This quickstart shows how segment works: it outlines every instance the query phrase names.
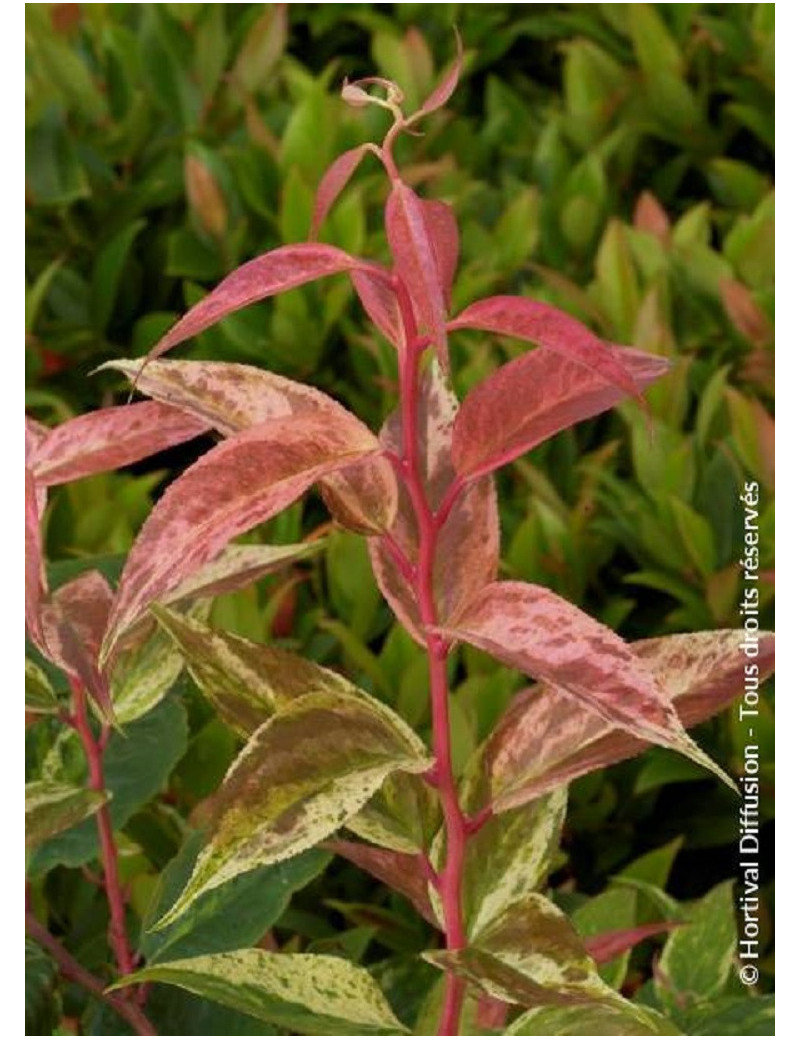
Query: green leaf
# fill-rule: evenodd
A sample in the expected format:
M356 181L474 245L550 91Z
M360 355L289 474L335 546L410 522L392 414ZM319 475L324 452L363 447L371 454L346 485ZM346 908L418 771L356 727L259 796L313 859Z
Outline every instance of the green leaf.
M63 124L62 117L57 109L49 108L33 127L26 129L25 143L26 183L33 202L38 205L65 205L89 194L88 181L74 144Z
M429 961L444 969L453 971L482 988L491 996L509 1002L527 1005L584 1003L588 1000L616 1000L616 995L601 979L591 958L586 952L579 936L563 913L541 894L531 894L510 906L484 930L473 938L472 945L457 951L436 951L423 954Z
M26 710L38 713L49 714L58 712L59 704L54 690L44 671L35 663L26 656L25 665L25 704Z
M116 983L114 988L148 982L163 982L173 984L234 1009L305 1035L367 1035L404 1034L408 1032L397 1019L372 978L365 970L337 957L321 955L270 953L257 948L181 960L146 968Z
M624 888L610 888L581 905L572 915L572 921L582 938L586 939L608 932L634 927L637 922L636 918L637 896L633 890ZM599 973L605 982L614 989L618 989L625 978L631 953L627 950L624 954L599 967Z
M438 799L427 783L419 776L413 774L389 775L360 812L348 821L347 828L360 837L377 845L400 852L412 854L427 850L439 824L440 814Z
M203 894L244 872L284 860L325 839L357 812L393 771L422 772L432 765L426 749L413 732L386 707L365 694L323 689L302 696L257 729L227 775L213 802L211 835L180 898L160 922L159 928L173 921Z
M656 986L667 1007L681 1008L722 994L733 969L737 938L737 928L733 905L733 881L727 881L718 885L701 900L692 906L688 913L689 924L673 932L666 942L660 963Z
M96 255L92 270L90 289L90 307L95 328L100 331L105 331L111 318L127 260L134 241L146 224L146 220L140 219L132 222L114 235Z
M200 897L181 918L166 928L156 931L150 930L176 900L188 881L202 846L202 835L198 832L190 836L163 872L142 923L142 937L138 946L150 964L169 958L182 958L226 952L257 943L282 915L293 893L306 885L324 869L331 857L321 850L309 850L280 864L260 868L236 878Z
M58 971L54 961L34 942L26 937L25 944L25 1036L48 1036L53 1034L61 1018L61 1006L58 991Z
M619 998L607 1003L591 1003L568 1007L547 1007L535 1008L519 1016L505 1035L534 1036L573 1036L682 1035L681 1031L665 1018L654 1011Z
M107 747L104 766L106 789L111 799L109 809L115 830L122 828L137 809L157 794L186 749L187 725L185 711L175 698L167 698L153 710L127 727L124 733L113 732ZM28 872L41 874L58 864L74 867L83 865L98 855L98 840L94 821L88 820L45 842L32 856Z
M25 786L25 825L27 846L39 846L44 840L69 828L95 813L107 801L107 795L103 792L45 780L29 782Z
M666 888L674 861L684 842L683 836L679 836L668 843L639 857L627 865L616 877L620 878L642 881L662 889Z
M727 1036L775 1036L775 999L773 995L751 997L723 997L691 1007L681 1015L679 1020L688 1035Z

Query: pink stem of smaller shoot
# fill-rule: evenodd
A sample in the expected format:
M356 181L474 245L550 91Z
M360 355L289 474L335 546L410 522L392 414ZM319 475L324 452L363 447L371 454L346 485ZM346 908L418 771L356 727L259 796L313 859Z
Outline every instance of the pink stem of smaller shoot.
M128 940L125 919L125 900L119 877L118 855L109 808L106 803L95 814L101 853L105 891L110 914L109 942L114 952L120 974L129 975L135 968L135 961ZM95 738L89 718L87 695L84 686L76 680L72 680L75 728L81 740L89 770L89 785L93 790L103 792L105 788L103 761L104 738L102 733L99 739Z

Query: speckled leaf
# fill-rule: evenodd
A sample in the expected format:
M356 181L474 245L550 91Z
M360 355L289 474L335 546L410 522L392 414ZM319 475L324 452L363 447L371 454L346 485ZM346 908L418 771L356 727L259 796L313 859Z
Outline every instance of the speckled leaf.
M249 737L279 710L289 707L300 697L310 692L329 691L343 697L359 695L357 689L341 676L299 656L277 647L255 643L239 636L210 627L197 618L192 618L160 606L153 606L152 612L179 650L195 682L214 707L222 720L244 737Z
M617 996L600 978L578 935L564 914L541 894L531 894L511 906L472 939L472 945L459 951L437 951L425 954L426 959L440 967L452 970L480 987L494 998L524 1005L581 1003L593 999L601 1000Z
M107 658L119 636L142 615L149 605L160 600L217 555L229 541L279 512L306 491L317 479L378 449L378 441L354 416L336 421L314 415L301 415L288 422L275 418L237 434L208 452L171 485L151 513L128 556L103 648Z
M681 1031L666 1018L650 1008L631 1003L620 997L602 1002L593 1002L574 1006L554 1006L534 1008L521 1015L506 1031L506 1035L531 1036L605 1036L682 1035Z
M559 685L547 682L519 693L499 722L488 743L486 757L491 775L495 809L500 812L523 803L586 773L639 754L647 744L582 707ZM666 636L630 644L630 648L648 668L672 702L684 726L688 728L714 715L741 694L742 660L739 646L743 634L733 629ZM767 680L774 668L774 637L769 633L761 633L758 663L760 680Z
M41 605L46 592L36 482L31 470L26 467L25 474L25 611L26 627L31 638L42 650L44 642L41 619Z
M357 269L378 270L377 266L358 259L333 246L311 243L301 243L279 247L242 265L228 276L176 323L151 351L149 359L156 358L185 340L195 336L228 315L248 305L323 277Z
M547 351L559 354L597 374L626 394L641 397L635 380L608 343L600 339L579 321L551 305L518 296L495 296L480 300L467 308L446 327L451 331L468 328L520 339L536 344ZM547 392L547 384L532 388L538 393Z
M146 635L130 648L122 651L115 659L110 682L110 691L116 719L120 725L125 725L144 715L157 705L167 694L179 677L183 668L183 659L166 633L154 626L151 622Z
M492 479L488 477L477 481L461 493L439 533L434 571L434 587L439 617L444 621L455 616L488 583L496 577L499 557L499 526L495 491ZM429 501L434 510L439 507L456 475L451 462L451 443L458 402L447 384L438 364L434 363L423 379L420 394L418 439L422 473ZM370 554L375 576L384 595L403 624L419 643L424 643L414 589L398 567L384 540L370 539ZM413 508L406 492L401 488L396 518L390 532L394 540L413 564L419 557L417 529ZM381 433L381 443L389 450L401 453L401 421L396 411L388 419Z
M364 843L339 840L333 840L326 843L327 848L346 859L405 897L415 908L419 914L437 928L439 923L430 902L427 881L421 869L419 856L378 847Z
M545 587L516 582L496 582L485 587L457 621L443 630L446 636L468 642L489 653L507 665L555 684L584 708L642 740L675 749L713 772L730 786L734 786L724 772L697 747L685 731L666 690L635 652L614 632Z
M385 216L386 233L397 273L410 295L421 335L429 337L435 347L439 361L445 371L449 368L445 322L446 307L435 246L431 238L424 201L409 187L399 181L394 183L387 202Z
M247 949L181 960L146 968L116 983L116 987L133 983L160 982L179 986L206 998L301 1034L312 1035L361 1035L404 1034L408 1032L397 1019L369 973L341 958L323 955L271 953L260 949Z
M392 771L422 772L432 764L422 743L388 708L364 694L352 696L328 689L303 695L256 730L226 776L220 789L211 801L211 836L181 897L162 920L161 926L177 918L203 893L248 870L285 859L324 840L356 813Z
M345 152L336 158L323 175L318 184L314 205L310 237L313 240L317 238L318 232L331 208L370 149L368 145L363 144Z
M390 775L360 812L347 822L348 829L363 839L398 852L413 854L427 849L439 825L441 817L438 799L429 785L419 776L408 774L394 776Z
M511 461L560 431L610 408L622 399L626 392L599 372L547 351L536 350L526 353L502 366L467 395L456 418L453 434L453 463L464 477L487 473ZM669 363L661 357L623 348L603 347L627 372L637 387L642 390L668 370Z
M25 705L26 711L44 714L54 713L59 710L59 704L56 695L48 678L42 669L26 656L25 665Z
M46 780L41 780L25 784L25 817L26 847L37 846L46 839L73 826L94 813L108 799L105 793L89 789Z
M195 437L208 430L208 423L157 402L151 401L101 409L67 421L52 429L33 452L32 466L37 482L44 486L56 485L124 466Z
M333 424L349 424L353 419L352 414L331 397L314 388L251 366L223 362L167 361L151 362L139 376L141 364L133 359L108 362L103 368L120 371L136 382L137 389L157 400L187 411L228 437L271 419L305 415L328 416ZM337 520L345 526L367 534L385 531L393 520L397 503L396 481L390 465L385 459L373 457L350 464L339 473L321 478L320 483L326 502Z

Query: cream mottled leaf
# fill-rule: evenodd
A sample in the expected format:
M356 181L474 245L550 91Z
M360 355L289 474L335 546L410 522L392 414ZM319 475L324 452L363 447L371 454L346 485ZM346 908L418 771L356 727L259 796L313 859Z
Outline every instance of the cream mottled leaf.
M434 566L434 587L439 617L444 621L457 615L482 588L496 577L499 557L499 525L494 485L491 476L475 482L458 497L438 535L436 560ZM456 474L451 461L453 426L458 408L457 399L447 384L439 365L435 361L423 378L420 391L418 435L419 454L423 480L431 507L438 510ZM370 542L370 554L374 573L384 595L403 624L419 642L424 644L415 591L399 568L384 539L374 537ZM400 488L397 515L390 532L395 542L413 564L418 562L419 548L416 522L412 505L406 492ZM399 454L403 450L400 414L396 411L387 420L381 433L381 440L385 448Z
M465 476L487 473L511 461L560 431L610 408L624 398L625 392L618 384L610 382L602 373L550 352L538 350L526 353L502 366L467 395L457 416L453 437L453 461L458 472ZM657 356L626 348L606 347L610 354L629 376L636 387L641 391L668 370L668 361Z
M632 1036L683 1035L681 1031L666 1018L650 1008L620 998L569 1006L550 1006L534 1008L522 1014L506 1031L506 1035L531 1036Z
M129 359L112 361L101 367L119 371L135 382L137 389L159 401L173 405L208 423L225 436L230 436L271 419L286 418L310 414L329 418L332 423L348 423L353 416L334 399L315 388L252 366L223 362L153 361L140 373L141 363ZM397 502L396 482L390 465L385 459L375 457L354 462L339 473L320 477L320 485L327 503L336 519L346 527L370 534L385 531L393 520Z
M219 554L229 541L286 508L321 477L378 450L378 443L368 429L353 416L335 421L315 415L301 415L288 422L275 418L239 433L210 450L172 484L150 514L126 561L104 645L106 659L121 634L140 618L151 603L159 601Z
M48 780L39 780L25 784L25 816L26 846L31 847L38 845L46 839L70 828L95 812L107 801L107 794L90 789Z
M164 963L146 968L118 982L116 986L154 982L176 985L205 998L300 1034L313 1035L361 1035L404 1034L408 1032L396 1018L374 980L366 970L341 958L325 955L272 953L259 949L245 949Z
M507 909L473 937L471 945L459 951L436 951L425 954L426 959L440 967L452 970L480 987L492 997L525 1006L576 1003L617 996L597 974L594 963L585 951L582 941L564 914L541 894L530 894Z
M639 754L648 744L587 710L557 684L546 682L519 693L499 722L488 743L485 755L491 777L494 807L499 813L524 803L589 772ZM632 650L666 692L685 728L693 726L722 710L741 693L742 673L741 644L743 633L734 629L666 636L629 644ZM758 662L760 681L765 681L774 670L774 635L761 633Z
M42 669L26 656L25 663L25 707L27 711L44 714L55 713L59 710L59 702L48 678Z
M161 923L176 919L199 895L252 868L280 861L324 840L356 814L392 771L422 772L432 764L420 739L386 707L363 693L356 696L329 689L304 694L257 729L229 771L216 795L210 801L211 828L209 841L199 858L186 888Z
M150 622L144 635L130 648L124 650L115 658L110 681L110 690L116 720L123 725L141 717L157 705L167 694L179 677L184 665L182 657L167 634Z
M443 628L446 637L467 641L507 664L539 679L553 683L585 709L642 740L671 748L706 767L735 790L732 780L687 736L668 694L649 668L617 634L545 587L517 582L496 582L486 586L456 621Z
M31 465L38 484L45 486L60 484L127 465L199 435L208 429L208 423L160 403L151 401L101 409L69 420L50 430L33 451Z
M435 833L441 818L438 799L432 789L420 776L405 774L401 776L390 775L360 812L348 821L347 828L360 837L377 845L402 853L413 854L427 849Z

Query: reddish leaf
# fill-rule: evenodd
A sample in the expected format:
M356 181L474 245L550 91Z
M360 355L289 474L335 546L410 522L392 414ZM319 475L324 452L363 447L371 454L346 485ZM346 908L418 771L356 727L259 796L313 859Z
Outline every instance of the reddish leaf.
M156 358L183 341L197 335L226 316L247 305L329 275L363 268L378 271L377 265L368 264L332 246L313 243L300 243L280 247L242 265L225 278L221 283L179 320L151 351L149 357Z
M652 193L645 191L639 195L636 203L633 218L634 225L637 229L651 234L664 244L668 244L671 230L670 219L660 202Z
M351 413L331 397L314 388L251 366L216 362L154 361L138 376L139 363L131 360L109 362L105 367L121 371L137 382L138 389L152 397L181 409L212 426L227 437L270 419L304 415L329 416L332 423L346 423L352 418ZM384 459L375 457L357 462L321 482L324 497L335 518L346 527L370 534L385 532L393 520L397 502L396 481L390 464Z
M25 610L26 624L31 639L41 648L44 641L41 620L41 605L46 593L36 483L32 472L26 466L25 473L25 593L26 597Z
M27 415L25 417L25 439L26 465L30 462L34 456L37 449L50 431L48 427Z
M366 143L347 151L334 160L321 179L318 186L315 200L310 237L312 241L316 239L320 228L331 208L370 148Z
M396 270L411 297L420 334L429 338L435 347L443 370L448 371L448 364L445 322L446 310L435 246L431 238L424 201L410 188L401 182L395 182L387 202L385 219L386 231Z
M763 347L771 343L774 338L774 329L768 318L756 301L751 291L744 285L734 279L721 279L719 285L721 299L729 319L741 335L757 346Z
M463 47L460 35L455 29L457 53L456 57L451 67L441 81L425 101L415 117L430 113L439 109L445 105L455 90L461 75L463 60Z
M380 331L399 351L404 343L404 331L396 294L384 278L378 278L365 271L353 271L351 275L351 281L368 316Z
M133 404L101 409L67 421L49 431L34 452L32 466L38 483L49 487L124 466L197 436L207 430L209 424L175 409L156 402L140 402Z
M408 899L422 917L436 928L440 926L430 902L428 891L428 881L420 867L419 858L413 855L366 844L335 839L327 842L326 847L335 853L347 859Z
M607 963L622 955L644 940L658 934L681 926L683 922L677 921L664 921L647 924L632 928L597 934L584 940L586 950L599 966Z
M666 691L628 645L611 630L546 588L517 582L497 582L486 586L458 619L443 629L445 636L466 641L493 655L505 664L558 686L562 692L615 728L620 728L644 741L671 747L707 767L729 783L727 776L693 743L684 729Z
M446 203L438 200L421 200L423 214L429 238L432 245L439 278L439 282L446 308L449 309L453 283L457 267L459 251L459 230L453 211Z
M499 811L522 805L589 772L635 756L647 748L647 744L582 707L559 684L545 683L519 693L506 711L489 740L486 755L492 779L495 806ZM713 631L669 636L630 644L630 648L649 669L670 698L684 726L688 729L727 707L742 691L741 631ZM765 681L774 670L774 637L764 632L759 642L759 677Z
M263 522L293 502L318 479L379 449L378 441L362 423L346 413L334 421L331 415L295 415L291 422L275 418L237 434L209 451L172 484L150 515L130 553L121 580L104 647L106 658L123 631L133 624L152 603L168 593L215 556L233 538Z
M496 577L499 555L499 527L494 486L491 478L483 478L463 491L439 533L434 571L434 587L439 618L444 622L455 616L485 585ZM424 378L420 394L418 439L422 473L431 508L438 509L455 475L451 460L452 431L458 403L446 384L438 366L434 366ZM374 573L384 595L401 621L420 643L424 643L414 589L400 569L386 541L378 538L370 540L370 552ZM412 563L417 564L419 554L417 528L413 508L405 490L400 488L396 519L390 531L392 538ZM381 441L388 450L401 451L401 420L396 411L387 421L381 434Z
M107 681L98 669L97 662L100 646L112 603L113 593L104 577L98 571L88 571L58 589L42 607L42 627L45 646L43 650L49 659L82 684L106 717L113 718L113 711Z
M513 460L563 429L612 407L625 393L597 372L545 351L531 351L502 366L467 395L456 419L453 435L453 462L461 475L472 476L489 472ZM663 358L627 348L607 348L640 391L668 370L669 363Z
M610 346L573 317L548 304L517 296L496 296L481 300L471 305L446 327L450 330L471 328L520 339L536 344L545 349L560 354L598 374L625 393L640 397L636 382Z

